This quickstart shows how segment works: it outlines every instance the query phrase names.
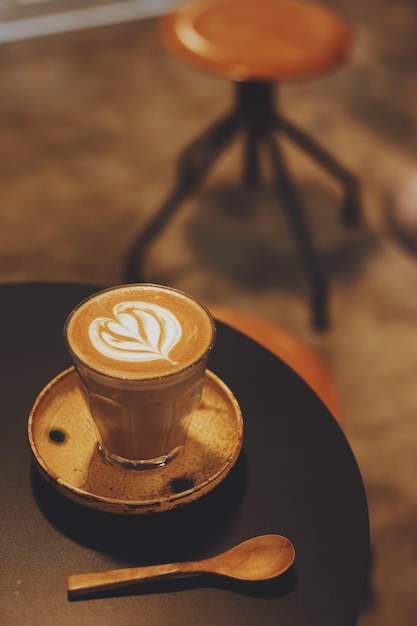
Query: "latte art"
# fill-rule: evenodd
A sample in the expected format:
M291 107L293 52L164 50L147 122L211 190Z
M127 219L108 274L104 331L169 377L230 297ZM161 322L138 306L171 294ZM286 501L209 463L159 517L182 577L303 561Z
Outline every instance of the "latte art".
M65 327L65 334L68 345L76 360L102 374L122 381L126 379L133 381L153 380L164 376L176 374L194 365L210 352L215 336L215 327L209 312L203 305L186 294L172 288L145 283L136 285L124 285L107 289L95 294L76 307L68 317Z
M89 338L95 349L103 355L119 361L134 362L147 362L161 359L173 362L169 356L172 349L182 337L182 328L176 316L166 308L153 303L138 301L129 301L116 304L113 309L114 318L101 317L95 318L89 326Z

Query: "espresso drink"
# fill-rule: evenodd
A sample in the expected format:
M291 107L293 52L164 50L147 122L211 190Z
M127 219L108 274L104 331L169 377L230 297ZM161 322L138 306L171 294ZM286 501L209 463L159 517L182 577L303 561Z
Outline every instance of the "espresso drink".
M181 292L164 286L140 284L111 288L98 293L81 303L70 315L65 326L65 336L77 370L87 394L91 413L98 430L99 450L107 460L138 468L162 465L179 451L184 443L189 422L200 401L203 380L209 354L213 345L215 333L214 322L208 310L193 298Z

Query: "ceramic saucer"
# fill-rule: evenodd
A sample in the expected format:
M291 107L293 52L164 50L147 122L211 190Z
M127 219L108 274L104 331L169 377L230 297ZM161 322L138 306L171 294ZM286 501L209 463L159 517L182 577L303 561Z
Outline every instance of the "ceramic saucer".
M201 403L191 422L185 444L181 453L161 468L137 471L105 463L97 451L95 430L79 380L74 368L69 368L53 379L39 394L31 411L28 424L29 442L38 468L47 480L63 494L81 504L107 512L138 514L168 510L193 501L215 488L227 475L237 460L242 445L243 427L241 411L237 401L228 387L210 371L206 372Z

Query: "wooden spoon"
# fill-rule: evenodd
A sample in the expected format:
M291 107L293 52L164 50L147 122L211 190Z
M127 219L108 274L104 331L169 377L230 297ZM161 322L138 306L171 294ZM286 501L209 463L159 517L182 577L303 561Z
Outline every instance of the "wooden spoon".
M252 538L214 557L198 561L182 562L121 569L100 572L75 574L68 576L67 581L68 594L75 595L85 594L97 590L106 590L128 585L133 582L144 581L194 574L205 574L209 573L246 581L259 581L274 578L285 572L294 563L295 553L293 545L288 539L282 536L270 534Z

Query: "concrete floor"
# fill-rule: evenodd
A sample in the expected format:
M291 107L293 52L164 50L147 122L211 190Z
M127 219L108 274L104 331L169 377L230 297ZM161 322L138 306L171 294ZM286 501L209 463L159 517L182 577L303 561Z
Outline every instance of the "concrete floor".
M210 176L210 185L185 207L152 249L145 262L148 278L175 285L207 301L229 304L265 316L301 337L321 355L334 377L344 409L346 433L360 465L368 494L373 547L372 592L360 616L359 626L413 626L417 610L417 260L392 234L386 215L400 208L412 222L417 206L417 80L416 1L384 2L380 0L328 0L326 4L340 10L355 27L357 42L352 61L335 74L304 84L283 85L279 96L284 111L333 153L362 180L363 221L359 228L347 231L338 220L342 190L317 166L287 145L286 153L303 196L317 246L332 285L330 308L332 324L328 333L316 334L309 324L308 295L292 241L268 183L254 199L236 188L237 148L232 149ZM232 101L229 83L184 66L167 54L159 43L154 18L130 23L5 44L0 47L0 277L1 281L42 280L80 281L108 285L122 282L126 251L136 235L162 201L172 184L176 153Z

